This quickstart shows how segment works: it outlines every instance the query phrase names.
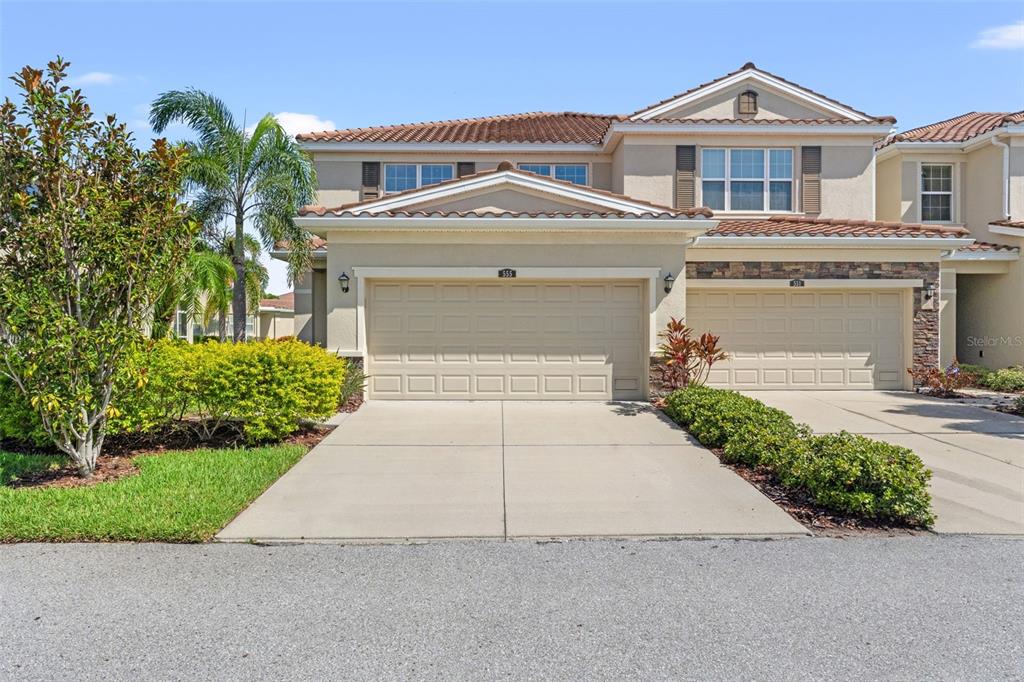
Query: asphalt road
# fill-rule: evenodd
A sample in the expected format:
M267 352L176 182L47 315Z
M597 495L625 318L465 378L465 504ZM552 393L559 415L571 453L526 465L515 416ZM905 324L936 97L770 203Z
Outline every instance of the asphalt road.
M1024 540L921 537L892 539L749 541L584 541L554 544L471 542L410 546L86 545L0 546L0 679L156 680L287 679L1004 679L1024 677Z

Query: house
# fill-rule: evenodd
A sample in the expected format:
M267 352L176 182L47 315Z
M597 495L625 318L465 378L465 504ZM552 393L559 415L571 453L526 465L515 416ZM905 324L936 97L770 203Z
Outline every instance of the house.
M877 147L877 214L880 219L899 221L926 221L931 224L965 226L976 241L972 246L944 255L941 266L942 290L942 333L956 342L943 344L940 361L944 364L956 359L995 368L1024 363L1024 268L1019 251L1024 242L1024 111L991 113L973 112L887 137Z
M940 279L952 254L976 253L975 238L962 223L878 211L882 194L876 145L891 136L895 118L869 114L747 63L740 69L628 114L534 113L301 134L297 139L313 156L320 183L318 205L303 208L297 221L316 236L313 266L294 291L296 335L366 362L369 399L634 399L646 397L658 332L672 316L719 335L731 358L714 368L711 384L750 389L906 389L912 385L907 369L933 367L956 352L955 330L942 324L942 305L954 306Z
M258 339L274 339L294 336L294 292L289 292L274 298L265 298L260 301L257 319L256 334Z

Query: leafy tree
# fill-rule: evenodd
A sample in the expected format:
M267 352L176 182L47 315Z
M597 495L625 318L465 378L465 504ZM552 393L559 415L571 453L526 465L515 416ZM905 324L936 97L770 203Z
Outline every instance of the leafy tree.
M157 139L148 151L137 150L125 126L111 116L96 121L81 92L64 85L68 64L59 58L42 71L27 66L12 78L22 94L18 106L6 98L0 108L0 375L9 380L39 414L45 432L58 449L71 456L83 476L90 476L101 451L109 417L116 415L115 376L129 372L157 299L185 261L198 227L179 200L186 150Z
M246 295L246 305L248 309L257 309L269 282L269 274L265 266L260 262L259 257L262 250L260 242L250 235L246 233L243 238L244 268L244 284ZM206 309L203 319L204 327L215 315L219 320L219 336L221 341L226 341L226 329L225 322L229 305L232 301L235 288L235 274L233 269L225 287L210 291L206 301ZM217 252L230 263L230 259L234 252L235 237L231 234L225 234L219 240Z
M250 133L237 123L223 101L205 92L189 89L164 92L152 103L150 123L158 133L175 121L186 123L195 132L197 140L188 144L189 154L185 171L189 188L195 195L192 207L207 225L216 225L226 218L234 221L233 261L235 272L232 304L234 340L244 340L248 283L246 277L245 226L247 220L254 227L263 245L269 249L279 240L291 243L289 262L289 277L292 282L309 267L311 255L308 233L293 221L299 207L312 201L316 186L315 171L311 160L270 114L264 116Z
M184 311L189 322L201 322L207 324L210 318L206 313L208 301L217 300L226 302L230 300L230 293L234 272L230 258L217 250L212 249L202 239L196 239L177 278L173 280L159 298L155 308L152 338L157 339L168 337L178 310Z

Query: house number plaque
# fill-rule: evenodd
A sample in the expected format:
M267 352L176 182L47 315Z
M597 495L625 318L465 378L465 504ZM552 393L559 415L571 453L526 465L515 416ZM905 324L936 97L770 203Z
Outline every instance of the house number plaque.
M792 287L804 287L805 285L804 280L800 279L793 279L788 283Z
M516 278L516 270L511 268L503 268L498 270L498 278Z

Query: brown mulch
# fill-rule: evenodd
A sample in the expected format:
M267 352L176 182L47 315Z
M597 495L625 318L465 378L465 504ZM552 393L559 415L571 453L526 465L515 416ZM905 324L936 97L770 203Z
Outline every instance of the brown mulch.
M138 437L108 437L92 478L81 478L70 461L61 467L37 472L9 484L11 488L83 487L116 480L137 474L139 469L133 459L142 455L159 455L171 450L214 449L238 447L244 444L239 434L230 428L218 429L210 440L200 440L193 429L176 428L142 438ZM300 445L310 449L324 439L336 427L310 422L277 444L282 445ZM39 448L11 442L2 442L0 447L10 452L39 453Z
M339 411L345 413L354 413L361 407L364 401L364 396L362 392L358 392L354 394L341 406Z
M808 493L783 487L770 471L762 467L753 467L741 464L728 463L722 460L722 464L732 470L762 493L816 536L831 537L870 536L880 537L925 535L930 533L926 529L896 526L891 526L857 517L845 515L824 509L817 505ZM716 448L710 450L721 460L723 450Z

